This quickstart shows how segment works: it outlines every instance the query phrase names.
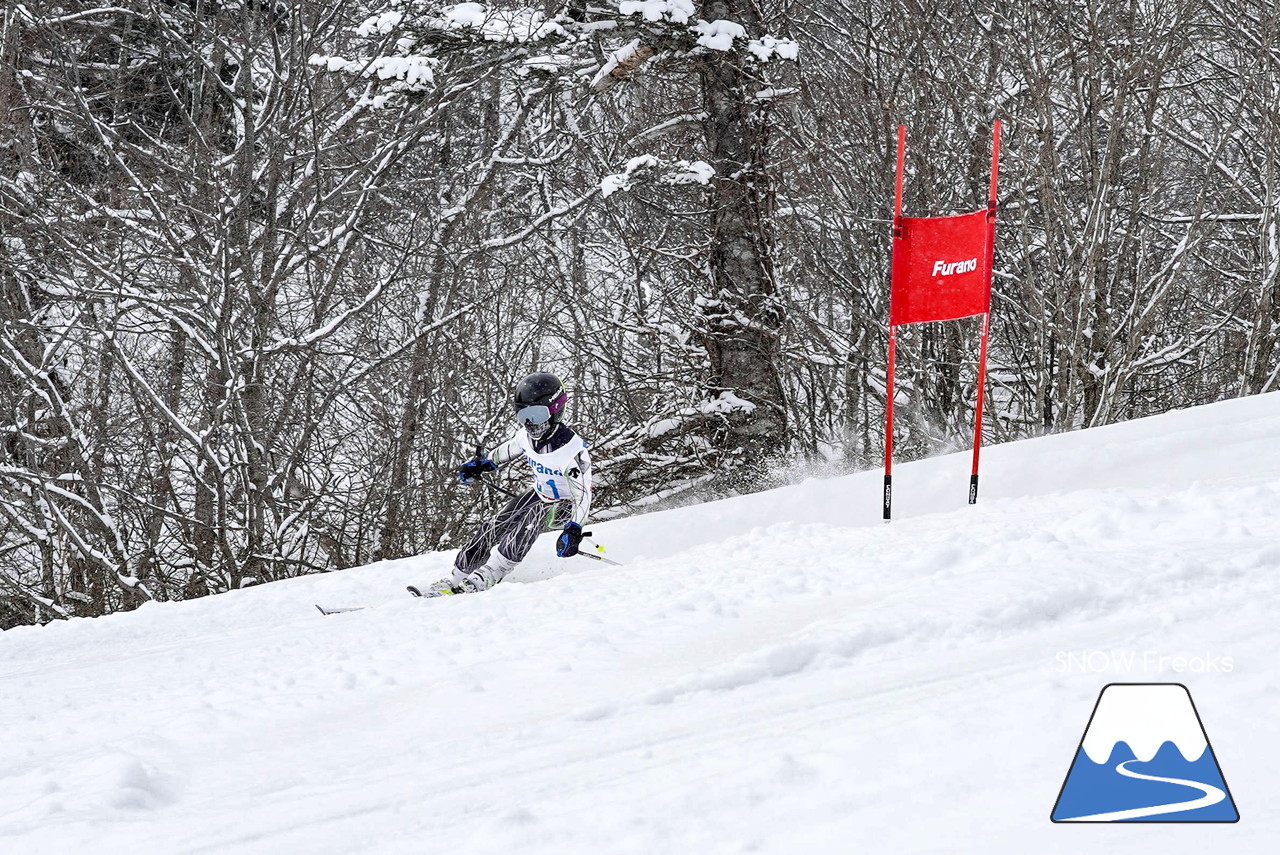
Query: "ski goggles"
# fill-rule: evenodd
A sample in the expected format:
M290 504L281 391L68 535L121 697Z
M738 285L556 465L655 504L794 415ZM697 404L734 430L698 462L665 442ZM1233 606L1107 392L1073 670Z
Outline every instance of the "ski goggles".
M542 425L549 421L552 415L550 408L542 405L534 405L521 408L516 413L516 419L518 423L523 424Z
M563 392L551 402L550 406L544 405L531 405L522 407L516 411L516 419L518 424L542 425L551 420L552 416L562 410L567 401L567 395Z

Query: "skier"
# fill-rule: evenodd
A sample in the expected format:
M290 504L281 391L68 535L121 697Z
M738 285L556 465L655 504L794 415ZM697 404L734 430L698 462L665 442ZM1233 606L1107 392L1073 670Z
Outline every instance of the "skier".
M498 583L524 558L541 532L556 527L563 527L555 545L558 556L567 558L577 554L591 505L592 485L590 456L584 440L561 420L568 397L562 382L553 374L541 372L526 376L515 388L512 401L517 427L511 438L487 454L462 464L456 472L462 484L477 484L484 474L497 471L501 465L522 456L529 462L535 486L510 500L495 518L481 525L468 544L457 553L451 578L443 579L421 592L411 586L410 591L421 596L436 596L485 590Z

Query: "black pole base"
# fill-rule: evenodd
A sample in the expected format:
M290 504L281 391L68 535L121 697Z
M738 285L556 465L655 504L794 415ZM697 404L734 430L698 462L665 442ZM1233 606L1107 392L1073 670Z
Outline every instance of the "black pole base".
M892 490L891 480L893 479L891 475L884 476L883 501L883 519L888 522L891 518Z
M972 474L970 483L968 504L976 504L978 491L978 474Z

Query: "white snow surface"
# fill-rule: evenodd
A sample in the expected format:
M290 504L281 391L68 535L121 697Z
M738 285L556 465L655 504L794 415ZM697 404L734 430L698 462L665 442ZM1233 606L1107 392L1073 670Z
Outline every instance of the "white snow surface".
M403 587L444 576L452 556L431 554L116 615L0 632L0 852L15 853L781 853L1271 852L1279 836L1280 682L1280 395L1270 394L1087 431L985 448L980 503L966 505L969 453L895 466L895 521L880 522L881 473L873 471L591 526L623 568L554 557L549 537L505 583L485 593L426 601L407 597ZM1179 681L1189 687L1242 818L1236 825L1053 826L1048 817L1104 684ZM1133 652L1129 668L1064 668L1064 652ZM324 618L312 604L371 608Z

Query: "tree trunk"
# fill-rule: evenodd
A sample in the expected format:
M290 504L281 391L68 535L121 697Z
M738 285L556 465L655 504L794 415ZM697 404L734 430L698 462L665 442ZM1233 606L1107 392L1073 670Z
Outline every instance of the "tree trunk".
M766 167L767 107L752 101L753 83L732 55L712 53L700 67L707 118L703 124L716 175L713 183L712 240L710 256L711 298L699 300L704 326L704 343L711 362L706 394L712 401L730 393L754 406L729 411L727 434L721 441L724 453L740 455L746 465L786 450L789 444L787 413L778 365L779 333L784 316L777 298L773 265L772 194ZM751 32L759 31L759 17L754 6L741 0L706 0L701 16L707 20L729 19L742 23Z

